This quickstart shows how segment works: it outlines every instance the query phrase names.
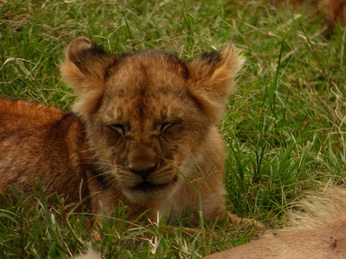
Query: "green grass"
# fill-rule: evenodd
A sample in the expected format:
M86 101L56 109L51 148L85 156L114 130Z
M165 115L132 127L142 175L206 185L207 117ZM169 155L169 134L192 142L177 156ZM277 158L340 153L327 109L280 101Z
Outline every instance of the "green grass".
M79 1L45 1L13 0L0 2L0 95L11 98L42 102L68 111L75 99L72 91L60 81L58 69L65 45L76 36L86 35L109 50L117 52L128 52L151 48L172 52L185 61L206 51L225 48L231 41L237 45L246 59L245 66L238 79L238 91L229 101L225 117L220 126L227 142L228 157L225 175L225 182L228 192L227 204L230 210L239 215L255 218L273 227L280 225L291 202L302 196L303 191L314 188L317 182L321 182L344 186L346 167L346 54L346 29L338 27L330 40L323 38L323 15L303 9L274 8L259 0L238 1L220 0L203 3L199 1ZM67 258L91 245L105 254L107 259L112 253L117 258L199 258L209 253L218 251L247 242L254 234L253 229L239 229L223 225L210 228L215 233L212 239L204 231L193 236L180 226L177 231L166 231L155 225L133 225L119 227L118 220L108 220L102 230L102 240L94 242L90 239L91 220L89 215L73 213L73 205L64 203L62 197L53 197L58 205L51 207L39 190L36 195L29 197L17 191L13 196L1 195L0 200L0 258ZM118 213L121 220L122 209Z

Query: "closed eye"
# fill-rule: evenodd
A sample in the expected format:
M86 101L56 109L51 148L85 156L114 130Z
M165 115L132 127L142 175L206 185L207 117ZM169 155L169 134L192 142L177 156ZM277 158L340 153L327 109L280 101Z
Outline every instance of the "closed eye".
M181 123L181 120L179 119L171 121L167 122L164 122L160 124L160 131L162 135L165 131L173 126Z
M126 132L125 126L121 124L117 123L119 124L114 124L107 126L111 129L124 136Z
M162 134L166 129L167 129L173 125L174 125L174 123L164 122L166 123L162 123L160 126L160 130Z

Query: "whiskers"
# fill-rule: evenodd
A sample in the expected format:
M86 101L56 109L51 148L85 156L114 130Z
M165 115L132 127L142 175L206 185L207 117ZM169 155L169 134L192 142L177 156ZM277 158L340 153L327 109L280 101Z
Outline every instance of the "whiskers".
M87 150L88 154L93 154L93 156L92 157L88 159L83 161L83 165L87 167L92 174L92 178L102 178L102 181L108 185L114 185L118 186L118 182L116 178L116 174L115 169L111 162L109 160L98 157L97 157L96 153L94 149L90 148L91 149Z
M126 170L124 170L118 169L118 179L121 184L124 188L133 188L140 184L143 180L141 177Z
M147 181L153 184L159 185L166 184L170 184L176 182L177 178L177 173L175 169L168 165L164 166L166 167L161 168L157 171L149 175L146 180Z

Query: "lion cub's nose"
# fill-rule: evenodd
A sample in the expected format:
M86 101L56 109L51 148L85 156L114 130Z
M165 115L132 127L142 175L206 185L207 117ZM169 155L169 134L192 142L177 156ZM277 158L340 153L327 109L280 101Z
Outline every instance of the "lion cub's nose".
M156 163L150 163L146 164L129 164L128 167L131 172L135 174L139 175L143 177L147 177L150 173L154 171L156 167Z

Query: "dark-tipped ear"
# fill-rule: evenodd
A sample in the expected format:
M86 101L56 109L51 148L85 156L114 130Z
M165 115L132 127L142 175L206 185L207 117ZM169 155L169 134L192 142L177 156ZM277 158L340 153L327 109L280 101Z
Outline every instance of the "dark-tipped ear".
M62 79L70 85L74 89L75 89L78 95L78 99L74 107L74 111L84 116L87 116L97 109L98 105L105 87L105 82L107 70L116 60L116 56L104 52L103 49L95 45L87 37L78 37L70 43L66 50L65 59L61 66L61 73Z
M193 60L186 65L189 71L189 91L196 99L196 100L206 113L212 120L213 123L217 123L221 118L227 98L230 94L235 92L235 78L242 66L243 60L238 54L238 52L234 46L232 44L222 51L218 51L202 55L201 57Z

